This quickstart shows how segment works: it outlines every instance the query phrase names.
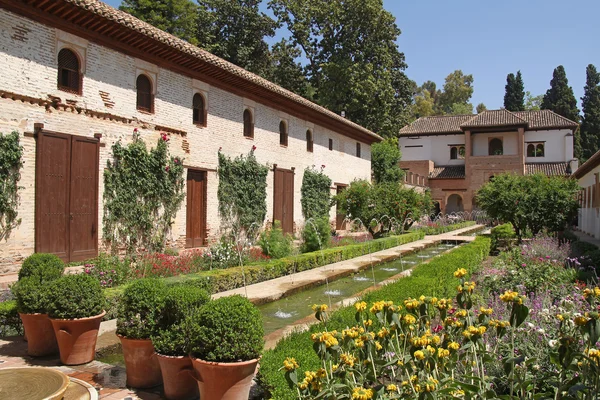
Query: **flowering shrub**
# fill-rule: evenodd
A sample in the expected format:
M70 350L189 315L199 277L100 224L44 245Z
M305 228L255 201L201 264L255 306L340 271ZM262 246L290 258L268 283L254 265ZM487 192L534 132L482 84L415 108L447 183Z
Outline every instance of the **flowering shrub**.
M168 277L197 272L205 269L205 261L202 251L197 250L193 250L180 255L170 255L159 253L148 254L141 257L136 262L132 263L132 276L136 278L153 277Z
M97 279L103 288L116 286L125 282L131 275L130 267L131 263L129 258L125 258L122 262L117 256L111 256L104 253L101 253L96 259L84 265L84 273Z
M240 254L242 257L242 261L245 261L245 254L238 252L238 249L233 241L224 237L217 243L211 246L204 254L204 262L208 265L209 269L222 269L234 267L240 265Z

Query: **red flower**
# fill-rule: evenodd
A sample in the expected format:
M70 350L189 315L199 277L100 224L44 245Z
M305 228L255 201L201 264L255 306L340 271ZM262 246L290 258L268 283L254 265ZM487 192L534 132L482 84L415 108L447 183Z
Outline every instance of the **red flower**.
M169 172L170 168L168 165L165 167L165 171L168 172Z
M174 162L175 164L179 164L180 161L179 158L174 158Z
M218 151L221 152L222 151L222 147L219 147Z
M138 133L138 128L136 128L138 127L134 128L133 132L136 133Z
M161 139L166 142L168 142L170 139L166 133L162 132L161 133Z
M252 151L255 151L257 147L254 145L252 147Z
M322 170L323 169L327 166L323 164L324 165L321 165Z

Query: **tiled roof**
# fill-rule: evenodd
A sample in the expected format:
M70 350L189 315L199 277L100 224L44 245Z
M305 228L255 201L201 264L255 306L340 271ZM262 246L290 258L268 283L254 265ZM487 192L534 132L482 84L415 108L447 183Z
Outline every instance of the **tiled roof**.
M580 179L599 165L600 165L600 150L593 155L575 171L574 170L573 176L578 179Z
M525 175L532 175L538 173L542 173L548 176L566 176L570 175L572 171L570 169L569 162L548 162L544 163L525 163Z
M461 128L493 127L512 126L527 126L527 121L519 117L507 110L502 109L500 110L487 110L475 116L468 121L462 124Z
M400 134L404 136L409 136L413 134L440 133L455 133L459 134L462 133L461 124L474 117L471 115L451 115L449 116L432 116L419 118L411 124L404 127L400 130Z
M467 128L483 128L513 126L525 126L527 130L552 129L558 129L562 128L571 129L576 129L578 124L549 110L512 112L505 110L488 110L476 115L462 115L432 116L419 118L411 124L404 127L400 130L400 136L412 136L436 134L460 134Z
M81 27L88 32L96 31L103 35L102 30L114 32L103 20L121 27L146 37L148 42L155 41L187 56L193 58L198 65L206 65L219 70L212 78L226 81L241 89L241 83L253 85L269 93L270 99L276 102L284 99L317 112L325 117L345 125L357 131L375 141L383 140L379 135L343 117L271 82L208 52L136 18L129 14L114 8L98 0L53 0L49 2L42 0L11 0L8 5L14 4L15 10L35 20L37 13L49 18L52 14L74 27L78 25L76 21L86 21ZM80 17L81 12L88 14L95 18L91 23L86 16ZM36 9L30 15L26 5ZM119 36L120 40L124 40L132 34ZM75 10L70 9L75 6Z
M459 166L442 166L434 167L434 169L429 175L429 179L452 179L465 178L465 168L464 164Z

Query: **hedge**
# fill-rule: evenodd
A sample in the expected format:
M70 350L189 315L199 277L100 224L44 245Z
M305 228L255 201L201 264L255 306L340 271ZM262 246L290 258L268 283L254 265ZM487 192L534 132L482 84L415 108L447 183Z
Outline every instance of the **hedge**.
M424 231L425 235L436 235L449 232L455 230L462 229L471 226L475 225L477 223L474 221L465 221L461 222L447 225L435 226L436 227L430 226L425 227L421 228L416 227L415 230L420 230Z
M22 334L23 331L21 321L17 309L16 301L12 300L10 301L0 302L0 337L3 337L18 334Z
M443 297L453 297L456 286L456 280L451 277L456 268L466 268L470 274L478 269L482 262L490 254L490 238L480 236L474 241L445 254L433 259L428 263L416 266L410 276L401 279L380 289L365 294L362 299L369 304L379 300L391 300L396 304L400 304L409 297L417 298L421 295ZM299 376L303 376L305 370L317 370L320 366L320 361L314 352L313 345L310 335L322 329L322 325L314 325L306 332L295 332L280 341L274 349L265 352L261 361L258 378L261 386L269 392L272 398L280 400L287 399L296 399L297 394L290 390L283 374L280 370L286 357L294 357L300 364ZM351 305L331 313L327 326L328 330L340 330L355 324L355 308Z

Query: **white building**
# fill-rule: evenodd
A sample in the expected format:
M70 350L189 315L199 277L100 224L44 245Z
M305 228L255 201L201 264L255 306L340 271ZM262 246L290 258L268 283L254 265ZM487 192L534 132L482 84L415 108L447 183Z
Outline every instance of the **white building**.
M580 192L580 207L578 217L578 224L577 228L581 231L597 239L600 238L600 150L578 168L572 176L578 180L579 186L582 188Z
M0 0L0 49L2 56L0 79L0 130L5 133L18 130L24 150L19 213L22 222L6 242L0 244L0 273L15 270L22 259L34 252L56 253L67 262L95 257L102 245L103 172L113 145L117 140L130 141L135 127L149 146L154 146L162 132L169 135L171 153L184 159L187 177L187 191L198 194L199 203L185 202L177 215L172 231L172 244L181 247L203 246L219 235L220 225L217 209L217 154L220 147L227 156L247 154L254 145L258 161L271 166L267 181L267 220L280 219L286 231L294 231L302 223L300 191L304 168L325 165L325 173L335 182L332 191L340 190L354 179L370 179L371 157L370 145L382 139L376 134L272 83L96 0ZM283 177L287 190L274 188L275 176ZM277 198L283 204L274 204L275 190L283 192ZM283 215L274 215L274 210L284 210Z

